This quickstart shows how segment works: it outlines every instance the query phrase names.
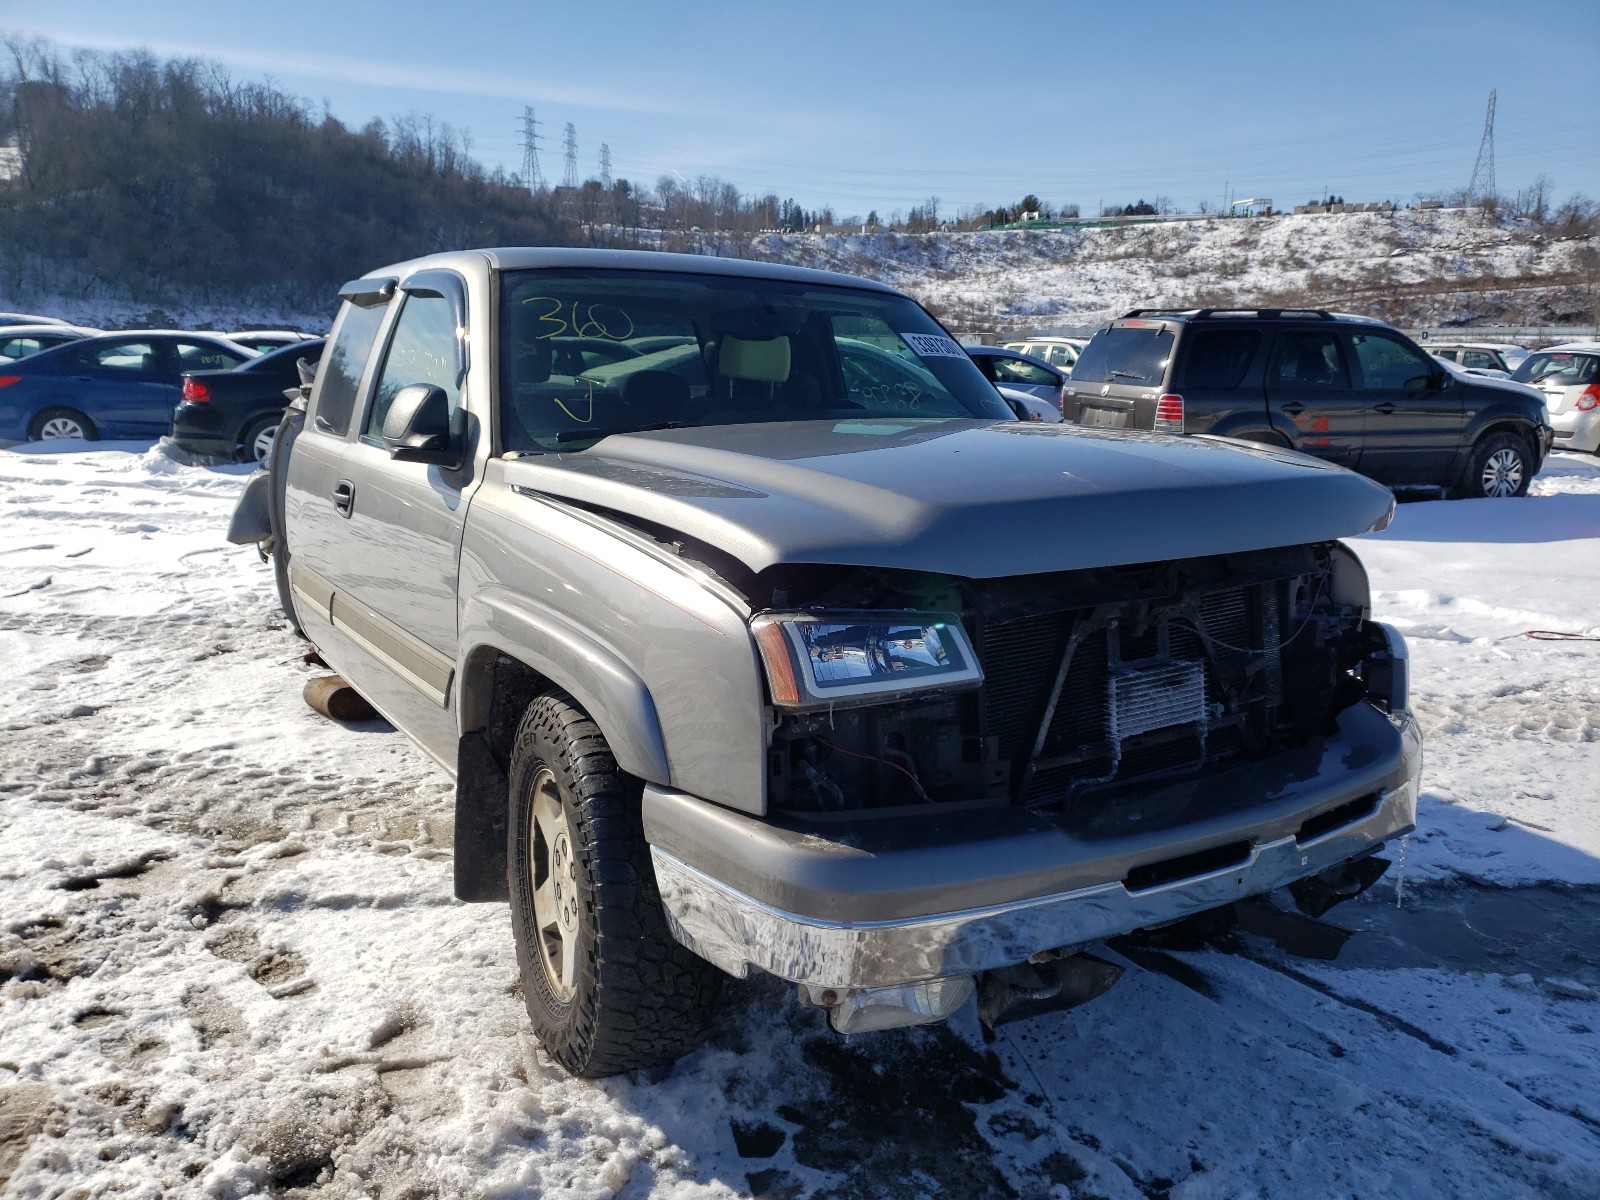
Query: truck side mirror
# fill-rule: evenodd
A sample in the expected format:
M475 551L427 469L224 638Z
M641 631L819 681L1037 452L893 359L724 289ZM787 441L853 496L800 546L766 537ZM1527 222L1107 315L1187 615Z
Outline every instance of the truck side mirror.
M403 388L396 393L384 418L382 429L382 441L394 460L434 464L453 469L461 463L461 445L452 428L448 398L441 387L427 384L414 384Z

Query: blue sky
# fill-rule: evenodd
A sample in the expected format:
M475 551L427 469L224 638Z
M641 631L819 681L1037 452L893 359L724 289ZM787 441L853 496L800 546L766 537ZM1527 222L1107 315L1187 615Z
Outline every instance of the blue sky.
M1040 0L1005 7L933 2L916 5L592 2L284 1L244 4L174 0L55 0L45 5L0 0L0 30L72 46L214 57L238 77L270 79L352 125L416 111L470 131L475 158L519 170L523 104L533 104L542 123L541 162L547 177L561 177L563 125L576 124L580 174L596 175L600 143L609 144L615 175L651 182L664 173L720 175L745 191L770 191L846 215L906 208L936 194L945 210L1036 195L1085 209L1165 195L1182 209L1232 196L1271 196L1281 208L1331 190L1351 200L1399 200L1464 186L1474 166L1489 89L1497 88L1496 182L1508 194L1547 174L1559 199L1575 191L1600 196L1600 1L1289 0L1075 4Z

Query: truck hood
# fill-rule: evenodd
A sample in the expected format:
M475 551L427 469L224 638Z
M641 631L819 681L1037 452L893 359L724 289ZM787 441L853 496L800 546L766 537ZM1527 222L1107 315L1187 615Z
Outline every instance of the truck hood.
M984 578L1173 559L1327 540L1383 528L1393 509L1388 489L1313 458L1219 439L965 419L932 421L769 422L614 435L579 453L549 453L497 461L507 485L522 491L622 513L711 544L757 571L781 563L816 563L916 570Z

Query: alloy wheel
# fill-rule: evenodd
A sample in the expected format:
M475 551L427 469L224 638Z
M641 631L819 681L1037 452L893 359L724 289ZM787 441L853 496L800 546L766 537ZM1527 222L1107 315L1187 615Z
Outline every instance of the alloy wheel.
M85 431L81 423L71 417L58 416L48 419L40 428L40 440L62 438L85 438Z
M533 814L534 834L529 847L531 873L534 886L532 904L540 959L554 995L565 1004L576 995L579 918L578 877L573 833L552 772L542 767L534 781Z
M257 433L250 445L251 457L258 463L265 462L274 443L277 428L276 424L267 426Z
M1498 450L1489 456L1484 465L1481 478L1482 492L1487 497L1507 497L1515 495L1519 490L1522 483L1524 469L1521 456L1510 448Z

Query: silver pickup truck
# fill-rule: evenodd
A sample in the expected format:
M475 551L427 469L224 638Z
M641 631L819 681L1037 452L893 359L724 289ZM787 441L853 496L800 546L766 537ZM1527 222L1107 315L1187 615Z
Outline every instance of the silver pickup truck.
M1117 970L1085 951L1106 938L1198 917L1286 886L1313 911L1372 882L1382 843L1413 828L1420 757L1401 638L1370 618L1366 573L1340 538L1385 526L1393 511L1388 490L1316 459L1226 441L1020 423L944 328L894 289L840 275L704 257L605 251L498 249L438 255L386 268L348 284L314 387L286 416L269 469L250 482L231 535L272 553L285 611L333 668L455 777L455 894L464 901L509 901L528 1014L551 1057L576 1074L603 1075L676 1058L704 1035L721 974L774 973L845 1033L945 1019L976 994L983 1019L1098 995Z

